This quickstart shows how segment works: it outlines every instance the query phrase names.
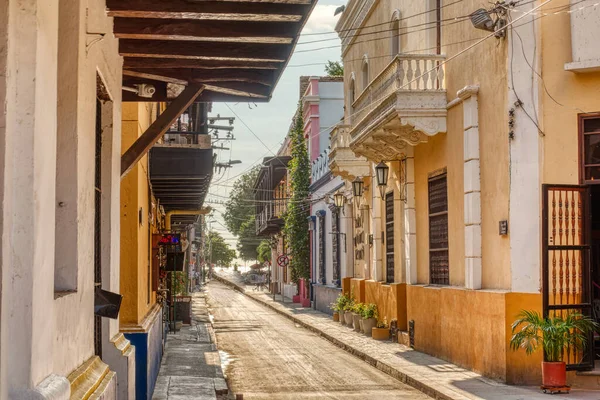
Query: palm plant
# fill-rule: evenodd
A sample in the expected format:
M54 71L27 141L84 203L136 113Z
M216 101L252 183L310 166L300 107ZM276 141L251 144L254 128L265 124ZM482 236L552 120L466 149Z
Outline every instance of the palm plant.
M546 317L542 317L538 312L522 310L518 316L518 318L512 325L512 337L510 343L511 349L515 351L521 348L525 349L527 356L536 351L541 344L544 352L547 362L558 362L562 361L563 350L571 346L577 349L585 348L587 335L593 330L598 328L598 324L592 319L579 313L568 313L564 319L562 316Z

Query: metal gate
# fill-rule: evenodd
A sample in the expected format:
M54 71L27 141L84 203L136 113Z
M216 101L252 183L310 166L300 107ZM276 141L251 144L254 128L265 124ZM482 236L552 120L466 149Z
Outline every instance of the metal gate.
M386 283L394 283L394 272L395 268L394 259L394 201L393 192L385 194L385 224L386 268Z
M591 244L590 195L589 187L577 185L552 185L546 184L541 187L543 191L542 228L543 241L542 278L543 306L544 317L563 316L575 312L592 317L591 264ZM593 368L593 338L591 333L583 350L569 348L562 354L568 370L585 370Z

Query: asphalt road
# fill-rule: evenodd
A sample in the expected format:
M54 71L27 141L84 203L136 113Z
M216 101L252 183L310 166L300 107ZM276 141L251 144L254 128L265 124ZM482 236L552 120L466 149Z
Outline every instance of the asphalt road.
M426 395L392 378L286 318L218 282L212 281L207 289L210 311L214 318L214 325L218 347L224 359L229 360L229 364L224 367L233 394L244 394L244 399L404 399L430 399Z

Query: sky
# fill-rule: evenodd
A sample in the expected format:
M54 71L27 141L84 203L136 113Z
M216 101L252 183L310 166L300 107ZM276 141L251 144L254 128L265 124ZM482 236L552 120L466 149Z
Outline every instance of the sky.
M233 133L236 140L229 142L217 142L232 150L217 151L220 163L230 160L241 160L240 164L235 165L220 174L216 173L211 184L206 204L214 209L212 229L220 233L234 249L237 239L226 230L224 221L220 213L224 211L224 205L213 203L217 201L226 201L236 177L260 162L263 157L275 155L286 135L296 109L299 98L299 76L304 75L320 76L325 75L324 67L328 60L340 61L341 57L340 41L333 29L340 15L334 16L335 9L341 5L346 4L347 0L319 0L303 30L296 49L280 79L269 103L213 103L212 111L208 116L234 117L232 110L238 115L234 123ZM307 41L325 40L327 41L307 44L300 44ZM333 47L327 49L306 51L323 47ZM252 133L259 137L260 142ZM304 64L318 64L309 66Z

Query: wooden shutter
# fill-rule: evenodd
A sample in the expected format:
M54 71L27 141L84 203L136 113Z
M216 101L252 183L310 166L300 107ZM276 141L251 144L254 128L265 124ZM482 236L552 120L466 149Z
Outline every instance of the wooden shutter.
M430 284L449 285L449 265L448 222L447 176L445 173L429 179L429 250Z
M394 283L394 243L394 201L393 192L391 192L386 194L385 199L386 220L385 221L385 230L386 238L385 236L386 256L386 283Z

